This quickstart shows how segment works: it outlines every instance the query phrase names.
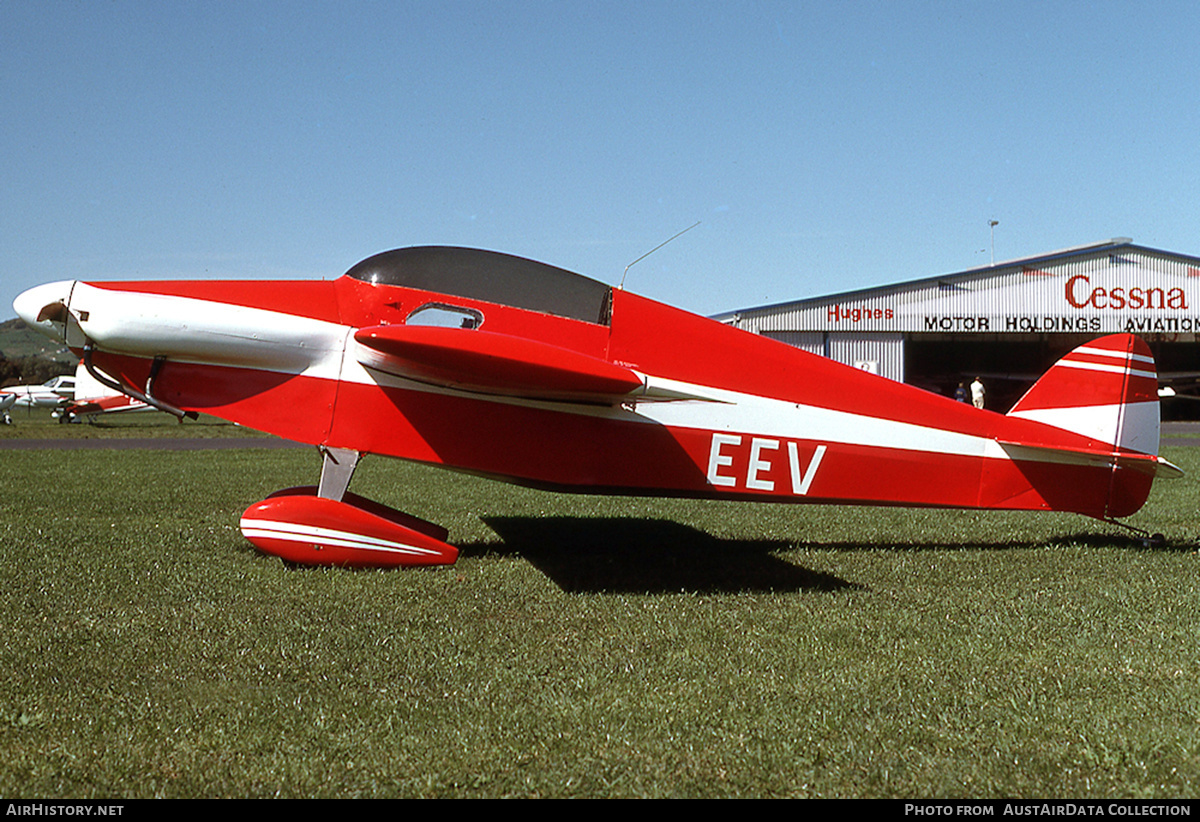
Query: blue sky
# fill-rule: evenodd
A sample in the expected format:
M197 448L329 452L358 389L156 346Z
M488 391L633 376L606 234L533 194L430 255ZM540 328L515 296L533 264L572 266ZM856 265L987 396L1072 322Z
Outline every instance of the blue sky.
M55 279L332 278L372 252L411 245L452 243L530 256L616 285L627 264L696 221L701 224L629 270L627 289L704 314L986 266L991 253L988 221L996 218L995 258L1003 260L1116 237L1181 253L1200 254L1200 4L1189 2L630 2L350 2L166 2L3 0L0 20L0 318L20 289Z

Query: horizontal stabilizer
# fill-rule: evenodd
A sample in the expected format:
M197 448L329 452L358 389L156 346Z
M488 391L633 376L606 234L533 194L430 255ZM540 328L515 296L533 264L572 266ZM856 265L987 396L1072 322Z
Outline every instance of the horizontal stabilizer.
M388 325L359 329L354 337L363 348L358 360L369 368L423 382L470 391L520 397L614 404L645 388L642 376L631 369L569 349L525 338L480 330L421 326Z
M1176 478L1184 476L1182 469L1160 456L1130 452L1118 452L1107 450L1089 450L1000 440L999 444L1009 457L1016 460L1092 466L1129 468L1157 478Z

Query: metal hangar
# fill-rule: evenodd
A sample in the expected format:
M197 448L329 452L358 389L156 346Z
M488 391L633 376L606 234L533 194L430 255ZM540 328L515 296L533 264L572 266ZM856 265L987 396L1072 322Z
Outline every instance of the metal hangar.
M1045 370L1073 347L1104 334L1130 332L1145 338L1156 355L1166 418L1190 418L1200 413L1200 370L1200 258L1135 245L1130 238L1120 238L942 276L721 314L718 320L890 378L953 396L958 385L981 377L988 390L987 407L1006 412Z

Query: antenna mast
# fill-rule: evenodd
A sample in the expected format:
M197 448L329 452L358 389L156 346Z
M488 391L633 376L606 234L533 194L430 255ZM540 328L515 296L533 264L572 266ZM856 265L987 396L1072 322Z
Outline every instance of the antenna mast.
M644 259L670 242L699 225L701 221L697 222L679 232L633 261L625 267L618 290L623 290L625 280L628 270L635 264Z

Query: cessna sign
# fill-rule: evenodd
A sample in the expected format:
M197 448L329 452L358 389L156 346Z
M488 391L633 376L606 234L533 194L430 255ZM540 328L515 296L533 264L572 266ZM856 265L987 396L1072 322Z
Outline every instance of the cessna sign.
M1119 310L1127 308L1135 310L1141 309L1154 310L1186 310L1188 306L1186 292L1180 287L1165 288L1156 286L1146 287L1132 286L1128 288L1117 286L1107 289L1102 286L1093 286L1086 275L1078 274L1067 279L1065 289L1065 300L1076 308L1087 308Z

